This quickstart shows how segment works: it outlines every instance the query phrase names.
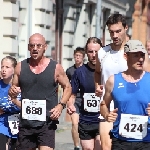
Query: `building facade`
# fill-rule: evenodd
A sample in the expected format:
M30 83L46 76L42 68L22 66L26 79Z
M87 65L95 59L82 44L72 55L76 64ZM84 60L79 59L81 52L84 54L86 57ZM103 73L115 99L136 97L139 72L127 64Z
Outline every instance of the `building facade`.
M45 38L48 45L48 48L45 54L49 58L51 54L51 47L55 45L55 18L53 10L53 6L55 5L55 0L44 0L44 4L42 0L0 0L0 19L1 25L0 38L2 42L1 44L0 59L1 59L7 55L10 55L16 57L18 61L20 61L28 57L29 57L28 46L28 40L31 35L35 33L39 33L43 35Z
M96 36L96 12L97 0L43 0L24 0L0 0L0 11L1 9L0 17L1 25L4 30L0 30L0 37L3 41L1 45L0 58L4 57L6 55L11 55L16 57L20 61L28 57L29 57L28 46L28 40L31 35L35 33L41 33L46 39L48 45L48 49L45 55L50 58L51 53L51 49L53 49L53 54L57 61L62 64L65 70L74 63L73 60L73 52L75 48L79 46L84 47L88 38L89 37ZM142 0L105 0L101 0L101 15L99 16L100 24L100 37L104 46L111 42L107 28L105 25L107 19L111 14L116 13L120 13L126 16L128 21L129 28L128 33L133 36L134 39L138 37L134 35L138 33L139 24L134 22L138 22L141 18L137 16L137 8L139 11L139 7L143 9L143 14L145 14L145 8L149 5L148 1ZM148 27L142 31L147 33ZM135 13L133 8L135 1L136 1L135 8ZM133 17L136 18L132 19L132 14L134 11ZM132 25L134 30L132 31ZM144 38L146 36L143 34Z
M58 44L62 44L62 47L57 47L56 49L57 51L61 51L61 53L57 54L58 61L62 63L65 69L72 65L73 65L73 52L76 47L81 46L79 47L84 47L88 38L94 36L96 36L96 8L97 0L76 0L72 1L68 0L63 0L63 7L60 9L63 9L62 18L63 16L63 25L61 41L63 41ZM126 16L127 8L128 8L126 4L117 0L102 0L101 3L101 13L100 22L101 26L99 27L101 32L101 39L104 45L107 45L111 40L106 26L105 25L107 19L111 14L116 13L120 13Z
M19 29L18 26L19 8L18 1L16 0L0 0L0 20L1 24L0 37L1 41L0 48L0 60L7 55L15 56L15 58L18 54L18 33Z
M132 38L135 39L141 40L144 45L146 44L146 41L150 39L150 0L136 0L136 3L134 5L133 22L132 25L133 29L132 34Z
M25 58L29 57L28 46L28 40L31 35L35 33L39 33L43 35L45 38L48 45L48 48L45 55L48 57L50 57L51 46L53 43L55 37L51 36L53 35L52 25L53 23L53 4L52 0L44 0L44 4L42 0L19 0L19 41L19 60L25 59Z

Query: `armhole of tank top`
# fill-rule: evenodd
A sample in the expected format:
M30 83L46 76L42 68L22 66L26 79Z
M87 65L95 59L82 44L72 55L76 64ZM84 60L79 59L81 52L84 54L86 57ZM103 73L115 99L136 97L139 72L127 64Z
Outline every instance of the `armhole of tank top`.
M111 93L115 90L113 89L117 89L114 87L116 87L116 83L115 85L116 81L116 74L114 74L114 81Z
M55 73L56 65L59 63L55 61L54 62L51 58L50 61L49 66L51 70L51 67L53 67L54 74L53 75L54 81L57 85L57 82L55 80Z
M117 74L114 74L114 85L113 90L114 88L115 87L116 87L117 82L118 84L118 79L124 80L122 76L122 72L121 72Z
M23 66L25 69L25 70L29 67L30 69L29 64L29 58L26 59L21 62L20 72L20 74Z

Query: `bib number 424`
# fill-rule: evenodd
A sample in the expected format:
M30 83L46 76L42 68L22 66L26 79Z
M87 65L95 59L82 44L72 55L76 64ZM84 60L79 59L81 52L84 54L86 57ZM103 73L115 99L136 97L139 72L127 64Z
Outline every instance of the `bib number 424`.
M148 120L148 116L135 115L129 114L121 114L121 117L119 127L119 134L123 137L128 138L139 139L143 139L147 134L147 128Z
M124 129L128 132L136 132L137 131L142 132L143 131L143 127L142 124L139 124L137 127L137 124L133 124L127 123L124 127Z

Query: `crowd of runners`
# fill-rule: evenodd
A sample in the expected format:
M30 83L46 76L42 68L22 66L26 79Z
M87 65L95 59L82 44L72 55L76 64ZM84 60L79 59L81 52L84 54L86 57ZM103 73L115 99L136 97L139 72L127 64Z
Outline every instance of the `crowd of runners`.
M7 56L1 60L0 100L0 150L37 150L51 150L55 149L55 131L59 122L59 118L64 108L71 117L72 127L71 133L74 144L74 150L149 150L150 148L150 94L149 90L150 80L150 62L149 58L150 52L150 41L148 40L145 46L138 40L131 40L131 37L127 34L128 26L126 22L126 18L120 14L112 14L107 20L106 25L109 31L112 42L108 45L104 46L99 38L95 37L89 37L84 47L77 47L74 51L74 60L75 64L64 71L62 65L51 59L45 57L44 54L47 49L47 45L44 36L36 32L29 38L28 49L31 57L17 63L16 59L10 56ZM63 89L63 93L59 102L58 100L58 88L59 84ZM84 60L86 54L88 60L85 64Z

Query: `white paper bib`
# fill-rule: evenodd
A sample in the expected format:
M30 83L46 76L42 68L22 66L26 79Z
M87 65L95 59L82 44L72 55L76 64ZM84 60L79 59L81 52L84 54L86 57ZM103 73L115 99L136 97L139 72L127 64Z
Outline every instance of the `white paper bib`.
M22 117L23 119L32 120L42 121L46 121L46 100L35 100L23 99L22 102Z
M8 116L8 121L9 125L12 135L18 134L19 130L18 128L19 124L19 116L21 115L17 114L13 114L15 115Z
M84 110L90 112L99 112L100 110L100 106L99 108L100 104L100 98L95 95L95 93L84 93L84 97L83 95L84 101Z
M139 139L143 139L147 134L147 128L148 120L148 116L133 115L129 114L121 114L121 118L119 128L119 134L123 137L130 138Z

